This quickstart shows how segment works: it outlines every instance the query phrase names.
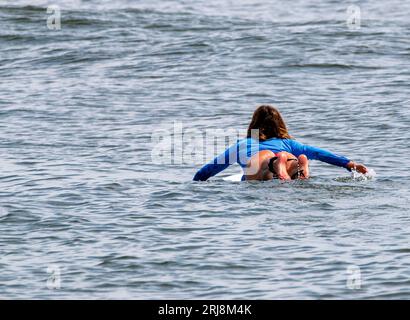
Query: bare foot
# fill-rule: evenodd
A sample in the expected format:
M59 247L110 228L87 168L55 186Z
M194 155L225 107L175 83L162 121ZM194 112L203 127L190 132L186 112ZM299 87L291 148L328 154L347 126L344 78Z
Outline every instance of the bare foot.
M309 167L309 163L308 159L305 154L304 156L303 154L298 157L299 166L299 170L301 170L299 175L299 179L308 179L310 176Z
M276 155L274 153L268 150L263 150L251 157L251 158L248 162L245 170L245 174L246 180L258 180L262 181L267 180L271 180L273 177L273 173L269 169L269 163L270 159Z
M291 178L288 173L287 170L287 161L288 157L286 153L283 153L281 152L277 154L278 159L277 160L273 162L273 167L278 176L279 179L282 180L291 180Z

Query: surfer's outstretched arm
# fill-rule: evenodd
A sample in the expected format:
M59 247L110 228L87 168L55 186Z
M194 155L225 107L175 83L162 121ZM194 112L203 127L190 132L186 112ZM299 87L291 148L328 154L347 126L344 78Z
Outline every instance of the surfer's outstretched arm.
M307 145L305 145L294 140L286 140L292 153L296 156L303 154L305 154L309 160L318 160L326 163L345 168L350 171L353 169L357 170L359 172L364 174L368 172L368 169L362 164L357 163L343 156L335 154L327 150Z
M238 143L229 148L223 153L218 156L213 160L202 167L195 175L193 179L195 181L205 181L229 167L232 163L233 164L237 162L237 153Z

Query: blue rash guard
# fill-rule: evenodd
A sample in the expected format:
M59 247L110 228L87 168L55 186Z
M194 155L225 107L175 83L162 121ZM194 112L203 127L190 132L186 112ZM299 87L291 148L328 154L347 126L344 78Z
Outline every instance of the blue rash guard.
M224 170L232 164L237 163L243 168L245 168L248 161L253 155L260 151L269 150L275 153L285 151L292 154L297 157L303 154L306 155L309 160L318 160L337 166L343 167L347 169L347 165L350 161L348 158L334 154L326 150L302 144L294 140L288 139L281 139L275 138L263 141L258 141L251 138L246 138L239 141L226 150L226 151L204 166L196 173L193 179L195 181L204 181Z

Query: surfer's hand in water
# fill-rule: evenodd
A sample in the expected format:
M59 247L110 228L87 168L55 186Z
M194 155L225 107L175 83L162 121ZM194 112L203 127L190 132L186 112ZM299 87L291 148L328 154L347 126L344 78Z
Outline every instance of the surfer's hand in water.
M369 171L368 170L363 164L356 163L352 161L347 164L347 168L350 170L354 169L355 170L360 173L365 174Z

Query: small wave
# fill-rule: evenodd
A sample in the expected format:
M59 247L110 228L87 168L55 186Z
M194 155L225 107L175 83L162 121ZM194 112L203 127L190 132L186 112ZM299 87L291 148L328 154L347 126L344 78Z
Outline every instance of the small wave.
M0 219L8 216L9 215L9 211L5 208L4 207L0 207Z
M28 42L36 40L36 38L35 36L20 34L6 34L4 35L0 35L0 41L15 41Z
M368 169L368 171L366 174L362 174L356 171L352 171L350 176L344 177L338 177L334 179L335 181L342 182L362 181L366 181L371 180L376 178L376 174L375 170L371 169Z
M382 67L371 66L357 65L346 64L334 63L307 63L303 64L291 64L283 65L282 68L309 68L328 69L382 69Z
M2 12L9 13L7 12L13 13L17 12L19 13L23 12L25 13L29 12L34 13L32 12L39 13L44 13L45 11L45 7L40 6L28 5L24 6L10 5L2 5L4 6L0 6L0 11Z

